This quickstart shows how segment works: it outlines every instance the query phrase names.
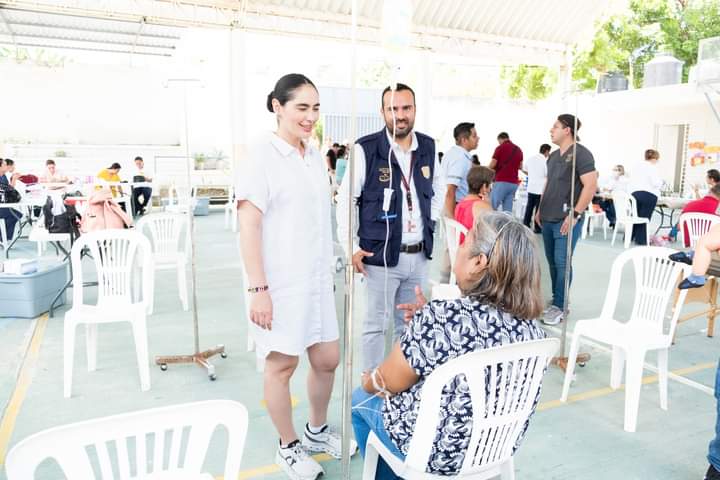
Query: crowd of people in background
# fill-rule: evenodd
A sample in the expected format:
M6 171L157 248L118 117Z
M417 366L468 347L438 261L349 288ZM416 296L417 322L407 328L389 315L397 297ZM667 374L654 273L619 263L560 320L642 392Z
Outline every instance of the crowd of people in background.
M18 203L24 195L37 186L43 187L50 191L65 191L72 188L72 184L79 183L82 178L73 178L58 168L56 160L47 158L43 169L36 174L19 167L13 159L0 159L0 203ZM152 178L145 173L144 159L138 155L134 160L134 166L131 179L124 179L120 177L121 165L116 162L98 172L93 181L97 189L105 187L109 188L114 199L119 199L125 195L129 195L132 207L132 211L135 216L145 214L152 197ZM15 228L22 216L22 212L16 208L6 208L0 208L0 217L4 222L4 231L0 241L6 241L12 238L15 233ZM18 197L15 202L8 201L5 197L5 193L8 189L12 189ZM126 202L118 203L126 211ZM123 184L128 184L124 191Z

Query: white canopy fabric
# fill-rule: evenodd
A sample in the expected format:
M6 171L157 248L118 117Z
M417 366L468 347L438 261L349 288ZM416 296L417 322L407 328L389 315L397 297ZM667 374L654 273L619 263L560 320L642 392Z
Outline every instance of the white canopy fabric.
M88 19L86 23L77 26L86 30L121 30L123 34L136 33L137 37L118 42L118 38L86 37L75 42L90 48L89 43L97 39L97 49L110 43L135 53L168 54L173 44L172 39L158 39L151 36L155 27L185 27L238 28L250 31L299 35L331 40L349 40L352 0L2 0L0 9L0 44L40 43L44 46L67 46L58 35L58 24L68 23L58 20L61 15ZM501 59L505 63L562 64L569 47L591 38L597 22L626 5L628 0L598 1L586 0L413 0L413 23L411 47L439 53ZM377 45L379 38L383 0L358 0L358 42ZM98 19L125 25L125 27L96 24ZM22 12L34 12L36 16L29 22ZM175 36L172 32L162 31L161 36ZM55 14L51 18L39 14Z

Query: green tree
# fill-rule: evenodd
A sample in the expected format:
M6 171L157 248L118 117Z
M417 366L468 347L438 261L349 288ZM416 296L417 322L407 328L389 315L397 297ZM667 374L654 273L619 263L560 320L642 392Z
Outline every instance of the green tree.
M575 51L572 76L581 90L596 90L598 77L610 72L620 72L631 78L635 87L641 87L645 64L661 51L667 51L683 62L683 81L687 80L689 69L697 62L698 42L703 39L720 35L720 0L630 0L628 11L611 17L599 26L594 38L587 48ZM533 71L534 75L529 75L530 65L503 68L503 75L509 97L535 99L550 95L556 82L547 81L546 76L557 73L549 69Z
M598 75L617 70L630 77L631 67L634 87L641 87L644 65L658 52L665 50L684 62L683 73L683 80L687 80L689 69L696 63L699 40L720 35L720 3L716 0L631 0L628 12L612 17L600 27L590 47L583 51L577 52L573 68L573 79L578 81L581 89L595 89Z
M545 66L523 65L514 67L504 66L501 70L500 79L505 85L508 96L513 99L525 98L531 100L539 100L547 97L554 91L558 78L557 72Z

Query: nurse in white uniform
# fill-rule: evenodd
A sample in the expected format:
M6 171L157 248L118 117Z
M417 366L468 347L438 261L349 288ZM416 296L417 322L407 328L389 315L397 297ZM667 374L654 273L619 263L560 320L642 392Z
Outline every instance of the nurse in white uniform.
M251 150L249 156L243 161L236 190L240 230L240 239L250 296L251 331L259 354L265 357L264 395L269 413L281 439L275 460L291 479L316 479L324 470L307 452L325 452L339 459L341 450L339 434L326 425L328 405L339 360L339 337L331 269L332 245L330 194L325 162L321 154L307 142L319 117L319 94L313 83L302 74L289 74L280 79L268 97L267 108L276 115L278 127ZM299 356L307 351L311 367L307 382L310 416L300 440L293 426L289 382L299 362Z

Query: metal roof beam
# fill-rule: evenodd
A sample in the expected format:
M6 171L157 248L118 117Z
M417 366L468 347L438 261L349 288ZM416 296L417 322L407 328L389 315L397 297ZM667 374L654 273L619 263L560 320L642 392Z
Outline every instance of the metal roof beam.
M83 47L81 46L67 46L47 44L24 42L18 42L14 45L24 47L32 47L53 49L72 50L87 51L108 53L133 54L133 52L127 51L98 48ZM145 52L139 51L134 53L137 55L171 57L172 55L167 53ZM0 40L0 44L7 43Z
M120 31L110 31L106 29L92 28L77 26L59 25L11 20L7 22L9 25L19 27L27 27L48 29L55 30L69 30L82 32L119 35L128 36L136 36L138 32ZM143 38L163 40L180 40L181 36L171 35L163 35L148 33L142 33L141 36ZM3 11L0 8L0 13Z
M132 42L126 42L114 41L85 39L50 35L42 35L18 33L15 36L19 38L44 39L59 41L68 41L73 42L88 43L112 45L116 45L133 48L134 47L149 48L165 50L175 50L175 46L159 45L154 45Z

